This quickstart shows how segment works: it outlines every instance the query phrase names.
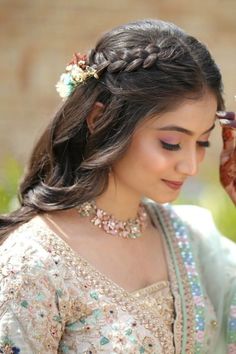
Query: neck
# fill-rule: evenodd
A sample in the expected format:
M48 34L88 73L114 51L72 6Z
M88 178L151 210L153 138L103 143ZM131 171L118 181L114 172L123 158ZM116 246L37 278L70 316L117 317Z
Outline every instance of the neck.
M126 187L119 184L115 185L114 180L110 179L107 190L100 196L96 198L96 203L97 207L104 210L108 213L113 215L117 219L124 221L130 218L136 218L137 216L138 208L141 200L141 196L131 192Z

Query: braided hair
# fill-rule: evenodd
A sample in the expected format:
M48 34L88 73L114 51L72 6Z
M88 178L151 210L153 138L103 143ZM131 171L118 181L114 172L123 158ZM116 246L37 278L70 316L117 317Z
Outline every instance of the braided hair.
M91 77L84 83L78 86L62 105L45 130L32 152L25 175L20 185L19 192L20 208L11 214L0 217L0 236L7 235L14 227L27 221L37 214L53 210L68 209L100 195L107 188L109 167L125 153L131 141L133 133L139 123L153 114L158 115L173 109L185 99L199 99L204 93L206 89L211 91L216 97L218 105L217 110L224 110L224 102L222 96L222 84L220 72L205 45L186 33L174 24L158 20L144 20L117 27L103 35L88 55L88 63L97 69L99 79ZM89 131L86 119L97 101L102 102L105 107L102 115L96 120L93 135Z

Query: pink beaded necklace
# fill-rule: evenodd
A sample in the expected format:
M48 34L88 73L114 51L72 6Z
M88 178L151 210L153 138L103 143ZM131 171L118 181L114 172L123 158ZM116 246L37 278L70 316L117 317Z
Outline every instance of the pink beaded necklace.
M91 217L90 222L96 226L104 230L105 232L114 236L120 236L126 238L137 238L142 236L142 233L147 224L147 214L145 208L142 203L140 203L136 218L130 219L123 221L115 219L113 215L107 214L104 210L97 208L95 201L93 201L84 203L76 207L77 210L80 216L86 217Z

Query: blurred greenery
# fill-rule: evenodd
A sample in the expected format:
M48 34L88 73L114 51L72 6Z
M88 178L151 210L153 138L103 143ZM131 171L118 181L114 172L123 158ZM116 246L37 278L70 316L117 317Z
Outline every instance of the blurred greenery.
M220 188L217 176L208 171L204 180L198 180L198 185L194 193L194 185L189 187L191 191L187 191L178 198L176 202L180 204L195 204L207 208L211 211L217 227L224 235L236 241L236 230L235 226L236 222L236 209L230 199L224 191L223 188ZM11 157L6 157L1 165L0 174L0 213L6 213L15 210L18 205L17 193L19 181L23 173L23 169L19 162Z
M198 201L187 198L182 197L178 199L177 204L191 204L198 205L202 207L206 208L211 211L213 218L217 228L222 234L236 242L236 226L235 228L236 220L236 209L231 200L227 196L225 192L213 187L209 187L205 193L201 197Z
M21 165L16 160L11 157L6 157L1 164L0 169L0 213L6 213L15 210L19 204L18 202L17 193L19 181L23 173L23 169Z

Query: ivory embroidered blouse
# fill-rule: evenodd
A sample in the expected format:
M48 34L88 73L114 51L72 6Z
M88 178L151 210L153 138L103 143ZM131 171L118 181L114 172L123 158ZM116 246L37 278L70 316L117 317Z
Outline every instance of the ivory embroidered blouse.
M217 281L209 286L209 279L219 274L208 273L208 269L204 269L204 257L215 257L215 252L196 228L188 228L188 223L180 218L170 206L161 206L151 202L146 205L152 219L162 232L168 263L170 282L159 282L134 292L128 293L77 254L38 217L17 228L0 247L0 353L22 353L26 354L81 353L91 354L100 353L151 353L155 354L194 353L236 353L236 296L234 292L235 276L235 269L231 260L225 269L224 279L225 289L215 288ZM205 217L205 211L190 206L191 212L191 225L201 215ZM206 221L211 224L208 213ZM223 253L232 254L228 249ZM213 232L206 228L208 234Z

